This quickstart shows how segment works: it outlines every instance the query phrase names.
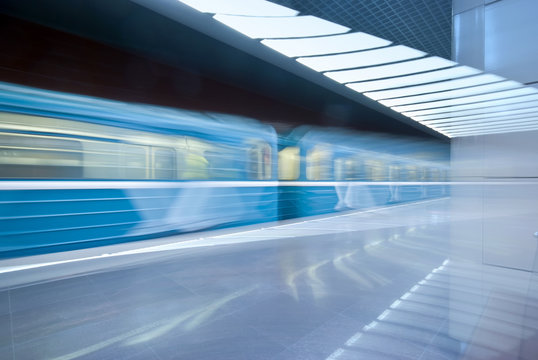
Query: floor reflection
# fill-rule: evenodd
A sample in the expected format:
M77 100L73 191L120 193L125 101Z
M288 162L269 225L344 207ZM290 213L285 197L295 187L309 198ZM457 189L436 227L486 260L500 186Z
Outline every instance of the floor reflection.
M7 359L330 359L532 359L537 352L538 282L535 273L476 263L454 253L454 243L448 234L453 223L470 221L468 214L451 214L447 199L365 212L357 212L232 234L205 237L203 247L174 239L168 244L62 264L0 272L0 279L9 279L10 286L0 291L0 354ZM108 266L85 270L80 266L96 261Z

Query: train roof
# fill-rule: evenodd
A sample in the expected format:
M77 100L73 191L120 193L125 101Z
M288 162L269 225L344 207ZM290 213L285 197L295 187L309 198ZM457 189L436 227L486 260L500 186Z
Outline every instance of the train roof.
M217 134L221 137L238 138L248 135L265 138L271 138L275 137L275 131L271 126L260 123L253 119L234 115L192 111L144 104L123 102L87 96L59 92L0 82L0 111L23 113L33 115L68 119L163 133L174 133L179 132L193 134Z

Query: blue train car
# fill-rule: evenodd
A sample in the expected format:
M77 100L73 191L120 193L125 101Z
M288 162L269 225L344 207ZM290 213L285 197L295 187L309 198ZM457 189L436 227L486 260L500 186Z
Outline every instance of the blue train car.
M280 215L282 219L323 214L344 210L361 209L444 196L443 186L439 184L442 172L447 170L437 163L399 155L403 142L377 135L344 132L340 129L320 129L309 127L300 127L279 140L279 200L281 208Z
M273 128L248 119L220 114L192 112L151 106L130 104L0 83L0 255L9 256L23 252L36 253L100 245L155 236L161 234L191 231L207 228L247 224L277 219L277 158L276 135Z

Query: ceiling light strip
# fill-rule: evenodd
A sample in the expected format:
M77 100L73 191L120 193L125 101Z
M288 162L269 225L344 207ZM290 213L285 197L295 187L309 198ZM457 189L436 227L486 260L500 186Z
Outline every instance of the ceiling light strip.
M437 128L434 126L423 124L422 125L427 127L445 136L450 137L450 135L442 130Z
M481 114L462 116L457 116L445 119L433 120L416 120L418 121L430 123L439 123L453 121L481 119L484 118L495 118L507 116L511 116L532 113L538 113L538 107L531 108L515 110L502 111L492 114Z
M429 102L417 104L391 107L393 110L401 113L418 110L437 108L474 103L505 98L538 93L538 90L531 87L524 87L522 88L502 91L491 93L460 98Z
M464 132L468 133L471 132L475 132L496 131L503 131L508 129L521 128L538 128L538 123L535 119L534 121L528 123L522 124L515 124L503 126L495 127L479 127L463 129L458 129L452 130L448 129L443 130L451 134L459 134Z
M235 15L248 16L296 16L300 12L268 1L260 0L225 0L178 0L182 3L204 13Z
M491 74L482 74L475 76L467 77L460 79L438 82L425 85L412 86L398 89L369 92L363 94L372 99L377 100L388 99L430 93L463 88L486 84L506 80L505 78Z
M437 57L429 57L427 58L409 61L393 64L367 68L329 72L323 73L328 77L340 83L348 83L399 76L418 73L450 67L456 65L456 63L448 60ZM355 90L353 84L347 84L348 87Z
M413 59L428 55L421 51L400 45L377 49L350 53L311 57L302 57L297 59L297 61L319 72L372 66Z
M270 17L253 17L218 14L212 16L218 21L243 34L251 38L256 39L287 38L294 38L320 36L324 36L348 32L350 28L313 16Z
M453 117L470 115L489 114L494 113L500 111L504 111L524 109L532 108L538 105L538 101L531 101L529 102L519 103L507 105L494 106L481 108L477 109L457 111L451 112L445 112L440 114L426 115L415 116L411 116L414 120L421 121L436 120L449 119Z
M298 11L263 0L178 0L183 3L201 12L214 14L214 19L253 39L261 39L262 44L309 67L346 86L436 131L449 137L538 128L538 90L492 74L485 74L478 70L438 57L429 57L424 52L401 45L392 46L390 41L360 32L348 33L350 28L313 16L298 16Z
M511 97L504 99L487 101L483 102L462 105L431 109L423 110L412 111L403 113L404 115L409 117L413 116L417 116L433 114L449 114L453 112L467 110L476 110L490 108L501 105L513 105L527 102L531 101L538 100L538 94L534 94L520 96L516 97Z
M455 99L480 94L484 94L521 87L524 86L520 83L515 81L501 81L503 82L494 83L466 88L446 91L442 92L426 94L386 100L380 100L379 102L384 105L389 107L412 104L448 99Z
M489 119L457 123L450 123L446 125L434 125L438 128L447 130L474 127L482 127L506 125L520 124L532 122L536 122L538 118L537 114L532 116L530 116L514 119L500 119L492 121L488 120Z
M261 43L289 57L294 57L323 55L365 50L387 46L393 44L389 41L361 32L343 34L328 36L308 38L288 39L263 39Z
M464 66L460 66L441 70L431 71L426 73L397 77L382 80L378 80L348 84L348 85L353 85L353 89L360 92L364 92L389 89L398 88L406 86L411 86L420 84L431 83L439 81L455 79L462 77L480 74L480 70Z
M451 137L477 136L480 135L495 134L513 132L525 131L538 130L538 124L534 124L536 125L516 126L506 128L488 129L483 129L463 131L459 131L447 132L450 138Z

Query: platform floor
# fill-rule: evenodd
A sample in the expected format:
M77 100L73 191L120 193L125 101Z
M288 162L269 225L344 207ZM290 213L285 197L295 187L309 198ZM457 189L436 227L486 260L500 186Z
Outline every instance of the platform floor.
M506 359L532 353L536 326L535 299L531 293L534 276L525 278L522 292L508 290L497 270L451 260L450 223L456 220L449 210L449 199L432 201L276 224L168 238L134 244L0 262L0 359L294 359ZM484 297L484 282L503 281Z

